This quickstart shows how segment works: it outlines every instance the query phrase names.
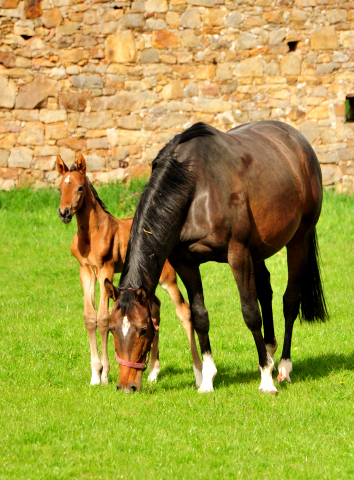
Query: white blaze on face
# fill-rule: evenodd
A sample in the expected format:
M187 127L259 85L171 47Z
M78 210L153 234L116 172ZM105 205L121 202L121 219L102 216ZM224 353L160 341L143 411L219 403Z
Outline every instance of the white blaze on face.
M123 321L122 330L124 338L125 338L126 335L130 327L130 323L127 317L128 316L124 316Z
M69 174L64 183L69 183L70 181L70 176Z

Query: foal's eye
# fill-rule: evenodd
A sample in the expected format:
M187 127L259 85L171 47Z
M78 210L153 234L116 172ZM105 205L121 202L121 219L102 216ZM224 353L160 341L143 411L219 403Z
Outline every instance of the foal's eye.
M141 329L140 332L140 336L144 336L146 333L147 332L147 328L145 327Z
M83 186L80 186L78 189L79 192L83 191Z

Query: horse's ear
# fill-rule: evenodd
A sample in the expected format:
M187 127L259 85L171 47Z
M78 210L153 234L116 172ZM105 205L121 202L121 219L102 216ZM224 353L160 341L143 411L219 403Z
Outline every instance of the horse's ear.
M77 170L80 174L85 175L86 171L86 162L83 156L81 154L78 156L77 163Z
M63 175L68 171L70 170L68 168L60 156L59 154L57 157L56 164L58 172L62 175Z
M141 288L136 291L136 298L139 304L145 306L147 301L147 294L144 288Z
M110 298L115 302L118 300L121 294L120 290L116 287L106 278L104 284L106 291Z

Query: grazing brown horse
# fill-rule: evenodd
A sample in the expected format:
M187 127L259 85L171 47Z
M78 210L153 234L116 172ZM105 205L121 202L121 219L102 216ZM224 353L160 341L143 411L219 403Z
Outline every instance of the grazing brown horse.
M125 258L131 226L133 219L118 219L109 214L86 175L86 163L84 157L80 154L76 164L69 170L59 155L57 159L57 169L63 177L59 188L61 195L61 201L58 213L63 223L69 223L76 214L78 229L71 246L71 251L80 264L80 278L84 295L84 319L90 343L92 376L91 381L92 386L100 383L107 385L110 366L107 351L107 344L109 323L108 296L104 284L106 278L113 282L114 273L121 272ZM175 272L167 260L163 267L159 281L162 287L168 292L176 307L176 313L186 331L191 348L197 385L201 384L202 368L195 341L189 305L184 299L177 285ZM160 370L157 338L152 350L149 374L149 381L155 380ZM151 300L152 306L152 313L159 324L159 301L154 295ZM95 286L97 278L100 284L100 300L97 315L95 309ZM100 359L98 351L96 333L97 327L101 338L102 355Z
M254 338L258 354L261 377L260 392L277 393L272 379L273 359L277 344L274 332L270 276L264 261L286 245L288 266L288 283L283 299L285 323L285 336L277 381L290 380L292 365L290 354L293 324L300 310L303 319L309 321L324 321L327 315L317 258L316 224L320 215L322 200L321 170L315 154L309 143L298 131L284 123L273 121L247 123L224 133L202 123L196 124L170 141L160 152L154 162L151 178L141 198L134 218L125 261L118 290L106 281L107 291L116 299L110 320L118 356L131 362L143 361L151 344L133 334L124 338L119 334L124 317L128 319L132 329L146 329L146 336L151 340L154 331L147 302L153 300L160 273L167 258L180 276L188 292L194 327L198 335L203 361L201 392L213 391L213 379L217 371L213 360L209 338L209 317L205 307L199 265L208 261L229 263L239 291L243 317Z

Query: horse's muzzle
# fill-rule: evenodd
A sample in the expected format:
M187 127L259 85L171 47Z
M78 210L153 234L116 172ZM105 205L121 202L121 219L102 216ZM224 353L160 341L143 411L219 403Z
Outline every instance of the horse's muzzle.
M133 393L138 390L137 386L135 384L131 383L132 384L129 384L124 387L120 384L117 385L117 391L122 391L125 393Z
M62 211L59 207L58 214L62 222L66 224L70 223L71 220L73 215L72 216L72 211L68 207L63 210Z

